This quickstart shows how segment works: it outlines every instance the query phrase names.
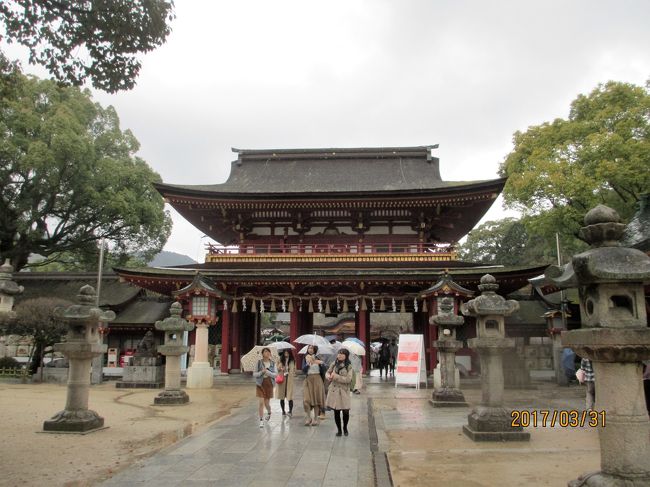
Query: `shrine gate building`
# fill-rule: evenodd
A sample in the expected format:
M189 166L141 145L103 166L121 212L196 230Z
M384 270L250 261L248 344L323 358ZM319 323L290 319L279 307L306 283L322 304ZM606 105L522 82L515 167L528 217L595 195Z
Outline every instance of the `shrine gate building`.
M429 314L435 314L435 295L421 299L421 293L440 280L443 273L464 288L476 290L480 277L488 272L496 277L503 295L525 286L528 278L541 274L544 268L484 266L458 260L454 245L477 224L503 189L506 179L455 182L441 180L438 158L432 156L432 146L390 148L275 150L237 150L228 180L222 184L204 185L156 184L156 188L176 211L218 244L210 244L204 263L170 268L115 269L121 278L138 286L177 298L183 304L185 317L196 323L196 356L207 357L207 328L221 325L221 372L239 370L241 356L258 342L261 311L289 311L291 339L313 330L313 313L354 313L356 335L365 342L369 342L371 313L411 312L414 332L424 334L429 370L436 365L436 327L429 324Z

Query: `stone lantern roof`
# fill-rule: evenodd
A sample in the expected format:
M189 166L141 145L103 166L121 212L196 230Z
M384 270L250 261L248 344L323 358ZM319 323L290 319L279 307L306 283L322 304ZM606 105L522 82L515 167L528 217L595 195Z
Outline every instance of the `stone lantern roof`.
M620 241L625 230L625 225L620 222L620 217L616 211L603 205L599 205L587 213L585 217L585 226L580 231L581 237L591 245L590 249L574 256L571 263L561 266L551 266L547 269L545 274L547 278L560 288L576 287L591 284L612 282L639 282L646 283L650 282L650 260L645 253L639 250L620 246Z

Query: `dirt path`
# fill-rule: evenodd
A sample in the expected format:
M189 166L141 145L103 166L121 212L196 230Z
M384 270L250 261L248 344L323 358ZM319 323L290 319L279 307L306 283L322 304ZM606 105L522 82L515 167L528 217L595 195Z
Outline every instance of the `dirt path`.
M105 418L106 429L86 435L54 434L41 433L43 422L65 407L66 386L46 384L21 385L0 383L0 409L3 415L2 432L4 443L0 484L4 486L39 485L77 487L90 485L124 468L137 459L147 456L228 414L234 408L253 398L252 386L231 384L207 390L189 390L190 405L170 407L153 406L153 400L159 390L134 390L116 389L114 383L92 386L89 407Z

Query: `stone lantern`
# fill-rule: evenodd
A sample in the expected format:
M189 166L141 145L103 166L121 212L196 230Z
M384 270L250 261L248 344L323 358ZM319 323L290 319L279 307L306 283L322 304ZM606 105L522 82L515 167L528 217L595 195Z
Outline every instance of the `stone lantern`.
M181 317L182 307L180 303L174 302L170 308L171 316L161 321L158 321L154 324L156 329L164 332L164 344L158 347L158 352L166 356L165 377L165 389L154 400L154 404L159 405L172 405L185 404L189 402L189 397L185 391L181 390L181 379L180 356L188 351L189 347L183 345L183 332L192 330L195 326Z
M88 409L91 363L92 358L106 352L106 345L98 343L98 330L100 322L109 322L115 319L115 313L111 311L104 311L94 306L96 299L95 291L92 286L86 285L81 288L77 297L79 304L57 309L57 314L68 322L69 328L65 342L55 344L54 349L62 353L69 361L69 374L67 388L67 399L65 408L49 420L44 422L44 431L57 432L86 432L103 427L104 419L94 411Z
M507 300L496 293L498 286L494 277L488 274L482 277L478 287L482 294L461 306L462 314L476 317L477 337L468 340L468 345L478 351L480 357L481 371L482 399L481 404L475 407L468 417L468 424L463 427L464 433L474 441L528 441L531 436L520 427L513 427L511 411L503 406L504 377L503 370L503 352L515 346L514 339L505 337L505 317L519 309L519 302L512 300Z
M13 268L10 263L8 258L0 268L0 319L12 319L16 316L13 310L14 296L23 292L24 290L23 286L19 286L16 282L12 280Z
M455 353L462 348L463 343L456 339L456 329L464 324L464 317L454 314L455 303L452 297L446 296L441 298L438 307L438 313L430 318L430 322L440 328L439 339L433 343L440 353L440 365L441 387L434 390L431 403L436 407L455 406L467 406L465 399L456 382Z
M650 257L639 250L619 246L619 241L625 229L616 211L601 205L586 213L584 226L580 232L581 237L591 245L590 249L573 257L571 262L564 267L550 266L545 276L561 288L578 287L582 327L562 334L562 343L575 350L578 355L592 360L595 376L596 412L601 450L601 470L570 482L568 486L624 486L629 487L650 486L650 423L644 400L642 381L642 361L650 358L650 329L647 325L644 285L650 281Z
M438 340L431 343L439 353L440 362L434 371L434 391L430 402L435 407L458 406L468 406L460 389L460 379L456 363L456 352L463 347L463 342L457 339L457 330L466 323L463 317L456 315L462 301L474 297L474 292L461 286L453 280L446 270L434 285L420 294L423 299L430 301L431 315L429 319L430 331L430 336L437 336Z

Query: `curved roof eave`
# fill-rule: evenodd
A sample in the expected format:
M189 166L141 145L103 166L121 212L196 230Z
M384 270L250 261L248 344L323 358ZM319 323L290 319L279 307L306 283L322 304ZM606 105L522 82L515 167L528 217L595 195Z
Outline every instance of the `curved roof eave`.
M499 178L490 180L470 181L444 181L443 185L431 188L395 189L382 189L370 191L308 191L256 192L246 192L228 191L224 184L206 185L177 185L161 183L154 183L154 187L163 197L174 196L196 197L206 199L244 199L248 200L263 199L291 199L300 198L319 199L373 197L399 196L408 197L422 197L443 196L461 191L466 192L496 191L501 192L508 178Z

